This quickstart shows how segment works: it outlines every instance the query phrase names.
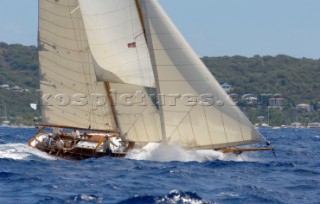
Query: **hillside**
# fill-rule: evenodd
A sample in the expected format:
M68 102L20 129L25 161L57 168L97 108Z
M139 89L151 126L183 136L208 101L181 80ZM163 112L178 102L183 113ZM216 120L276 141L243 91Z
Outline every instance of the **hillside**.
M229 57L204 57L203 60L210 70L216 77L219 82L227 82L236 88L234 91L240 94L250 93L255 94L271 93L272 94L281 93L285 98L290 100L295 103L301 103L320 102L320 60L305 59L299 59L283 55L279 55L275 57L267 56L256 56L252 58L248 58L239 56Z
M272 94L281 93L284 98L288 100L288 107L293 107L299 103L304 103L317 104L320 100L320 60L316 60L304 58L300 59L283 55L273 56L256 56L249 58L240 56L226 57L202 57L203 61L218 80L220 82L226 82L232 85L234 93L241 95L249 93L257 95L264 94ZM16 44L10 45L4 43L0 43L0 85L7 84L11 87L18 86L23 90L27 89L31 92L0 89L0 123L1 118L4 114L4 106L6 106L8 114L13 117L22 116L25 123L32 123L33 117L40 114L35 112L29 108L29 104L38 101L39 95L38 89L39 87L38 77L39 77L37 48L33 46L24 46ZM247 110L246 113L255 123L256 117L260 114L266 114L264 110L258 111ZM283 119L279 123L284 121L286 116L282 112L277 114L283 115ZM287 110L288 115L291 111Z
M29 105L30 103L38 101L38 92L36 91L39 87L38 76L39 78L38 69L38 61L37 48L34 46L24 46L16 44L10 45L4 43L0 43L0 85L6 84L10 86L10 90L4 88L0 89L0 123L4 118L4 110L6 106L7 111L7 115L11 117L10 120L13 122L31 124L35 115L39 114L32 110ZM12 90L14 86L16 89ZM21 89L17 88L20 87Z

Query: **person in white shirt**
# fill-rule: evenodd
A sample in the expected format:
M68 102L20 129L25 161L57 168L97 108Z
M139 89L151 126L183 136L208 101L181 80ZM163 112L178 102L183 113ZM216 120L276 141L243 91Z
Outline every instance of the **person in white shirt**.
M106 155L109 156L112 154L111 145L118 147L111 139L109 134L108 133L105 137L105 139L103 143L103 151L106 152Z
M73 130L71 133L72 138L75 140L75 139L79 139L80 137L80 132L78 130L74 129Z
M59 155L61 151L62 149L63 151L64 145L64 141L60 138L62 137L58 137L57 141L56 142L56 146L58 149L57 155Z
M57 149L58 148L63 148L64 146L64 141L59 137L56 142Z

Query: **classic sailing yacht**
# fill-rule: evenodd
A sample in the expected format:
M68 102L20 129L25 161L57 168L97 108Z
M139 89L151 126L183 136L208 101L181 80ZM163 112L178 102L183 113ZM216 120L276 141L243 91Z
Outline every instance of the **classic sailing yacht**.
M107 156L125 156L126 151L138 144L145 144L151 142L159 142L170 145L179 145L187 149L218 149L224 152L240 153L244 151L271 150L271 148L234 148L237 146L261 142L263 138L241 111L223 90L220 85L191 48L160 6L156 0L39 0L39 55L41 79L40 85L42 93L43 123L34 138L30 140L29 145L49 153L68 159L81 159L106 156L105 149L112 148L112 154ZM63 131L59 137L66 142L62 150L46 144L49 134L47 128L81 129L79 138L72 139L71 133ZM104 146L108 138L116 145Z

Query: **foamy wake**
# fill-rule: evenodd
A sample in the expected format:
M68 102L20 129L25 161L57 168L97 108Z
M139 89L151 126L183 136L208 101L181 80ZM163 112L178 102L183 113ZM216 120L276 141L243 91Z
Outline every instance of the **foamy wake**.
M45 153L30 147L25 144L21 144L17 143L18 144L1 144L0 147L0 158L12 159L17 160L27 160L31 159L35 156L41 158L43 158L49 160L55 160L55 158L50 156L49 155Z
M177 161L186 162L193 162L191 161L201 162L217 160L230 161L241 161L248 160L243 156L239 156L232 154L225 154L221 152L210 150L186 150L178 146L172 146L162 145L155 143L150 143L141 149L134 149L128 153L127 158L137 160L145 160L165 162Z

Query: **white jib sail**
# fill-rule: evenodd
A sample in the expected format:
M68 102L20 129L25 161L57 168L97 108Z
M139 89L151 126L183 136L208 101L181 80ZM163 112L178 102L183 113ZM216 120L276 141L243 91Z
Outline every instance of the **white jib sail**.
M106 90L104 84L97 82L89 49L80 11L77 7L79 6L76 0L39 0L39 55L41 78L40 84L43 102L43 120L48 123L58 125L72 126L82 128L88 128L106 130L115 130L115 124L108 100L106 100Z
M150 142L161 142L162 139L161 134L160 119L158 111L155 106L144 87L122 84L111 83L111 95L113 100L118 124L122 134L125 136L126 140L145 143Z
M93 55L96 65L95 67L98 79L104 81L135 85L147 87L154 87L154 80L152 68L150 60L150 55L146 43L146 41L137 8L134 0L79 0L81 10L91 51Z
M224 91L216 80L198 57L190 47L183 37L159 5L156 0L139 0L143 15L147 38L148 45L159 91L163 95L162 100L162 122L164 126L165 136L169 143L181 145L188 148L206 149L207 148L221 148L252 143L261 140L253 126L239 109Z

